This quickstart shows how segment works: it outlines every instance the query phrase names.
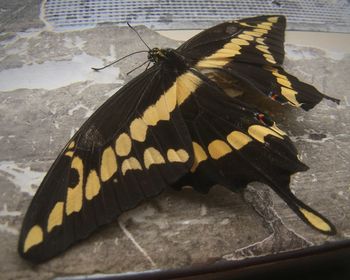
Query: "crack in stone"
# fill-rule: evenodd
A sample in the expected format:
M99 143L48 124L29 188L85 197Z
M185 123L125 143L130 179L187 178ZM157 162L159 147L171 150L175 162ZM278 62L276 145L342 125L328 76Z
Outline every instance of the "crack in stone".
M222 256L225 260L235 260L266 255L299 249L311 246L314 244L287 227L283 222L281 218L277 213L274 207L270 192L270 190L261 190L248 186L248 187L244 194L244 199L251 204L254 209L263 219L263 223L267 226L270 235L263 239L247 246L236 249L233 253Z
M131 233L126 228L124 223L123 223L120 218L118 221L119 228L120 227L125 235L134 245L144 256L150 263L154 268L157 267L155 263L152 259L148 254L141 246L136 240Z

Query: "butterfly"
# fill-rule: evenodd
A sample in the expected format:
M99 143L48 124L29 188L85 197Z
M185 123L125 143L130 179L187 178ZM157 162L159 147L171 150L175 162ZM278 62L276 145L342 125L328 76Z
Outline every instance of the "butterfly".
M291 174L309 169L299 159L297 151L290 139L267 114L226 94L219 79L237 79L248 88L282 104L287 104L309 110L324 98L337 102L338 100L327 96L283 70L285 18L281 16L261 16L218 24L200 33L176 49L149 49L148 59L153 65L122 88L103 104L81 127L62 150L39 187L26 213L19 238L18 251L22 257L36 263L45 261L59 254L78 241L87 237L100 226L115 220L121 213L135 207L143 200L156 196L169 187L179 189L188 184L199 192L207 193L213 185L219 184L233 191L243 188L252 181L262 182L270 186L302 220L318 231L330 235L337 233L334 225L322 215L308 206L293 195L289 186Z

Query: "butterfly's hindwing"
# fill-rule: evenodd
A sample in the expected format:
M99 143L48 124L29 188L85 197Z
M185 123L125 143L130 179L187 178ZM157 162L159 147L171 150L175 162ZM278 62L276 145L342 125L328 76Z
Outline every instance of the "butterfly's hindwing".
M229 183L222 181L217 182L226 185L230 185L244 177L249 178L251 181L258 180L268 184L267 179L263 180L259 172L269 177L274 176L278 177L282 170L288 171L288 179L294 172L306 170L306 166L301 163L297 157L297 152L294 146L286 134L277 127L274 122L270 120L265 123L261 120L265 119L262 113L246 106L239 102L224 95L220 89L209 81L205 80L205 86L201 87L200 94L192 95L187 102L180 110L186 110L186 106L198 106L197 110L191 111L198 111L197 116L188 116L184 115L192 137L192 141L199 145L205 152L205 158L214 166L221 162L218 160L229 154L233 153L238 156L230 165L217 167L212 169L221 170L226 168L234 170L230 174L223 176L222 180L229 178L235 173L235 168L231 167L239 165L244 166L244 172L239 172ZM259 170L261 162L266 162L266 167L270 170ZM284 179L280 182L276 180L276 185L281 184Z
M244 188L250 182L257 181L267 184L289 205L291 209L307 223L323 233L331 235L335 233L335 228L325 217L302 202L293 195L289 187L291 175L297 172L305 171L309 168L300 161L297 151L286 133L279 129L271 119L260 112L247 108L242 109L241 104L234 101L225 96L218 98L223 93L210 82L205 82L199 94L192 95L188 102L187 106L193 106L193 102L199 105L196 119L192 117L186 119L192 139L194 148L194 163L190 173L183 177L173 186L179 190L183 186L190 185L197 191L205 193L215 184L220 184L234 191Z
M262 113L248 107L243 108L241 103L224 95L215 85L203 77L203 84L198 92L189 98L196 101L190 102L180 109L185 110L187 105L195 112L195 116L184 117L191 134L194 153L194 164L189 174L181 178L174 186L178 189L186 185L192 186L195 190L205 193L215 184L220 184L234 191L246 187L248 183L255 181L267 184L284 200L297 215L314 228L326 234L333 235L336 231L332 223L319 213L303 203L293 195L289 187L291 175L297 172L305 171L309 168L301 162L296 149L286 133L279 129L273 121ZM193 110L196 103L198 108Z
M295 107L300 107L306 110L310 110L324 98L329 99L335 102L339 103L339 100L332 98L321 93L316 88L301 81L295 77L289 74L281 68L269 66L261 67L256 65L232 62L226 69L217 71L216 73L223 71L226 76L228 72L235 77L240 79L250 89L252 89L269 97L273 100L283 104L289 104ZM254 79L250 78L254 75Z

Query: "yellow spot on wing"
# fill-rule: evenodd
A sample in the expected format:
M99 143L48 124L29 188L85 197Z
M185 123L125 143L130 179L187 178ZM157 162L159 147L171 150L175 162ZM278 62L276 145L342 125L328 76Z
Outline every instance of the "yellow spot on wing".
M36 225L35 224L29 231L26 237L24 244L23 252L25 253L31 248L36 245L40 244L43 240L43 231L40 226Z
M283 136L287 134L286 133L277 127L276 123L273 123L273 125L269 127L279 134Z
M253 31L244 31L244 34L249 35L255 37L261 37L263 34L261 32Z
M242 148L250 142L252 141L252 138L245 134L241 132L237 131L233 131L227 136L227 140L230 145L237 150L238 150Z
M239 33L238 38L245 40L250 41L254 40L254 37L246 34L240 34Z
M210 156L214 159L218 159L222 157L231 152L232 152L232 150L229 145L225 142L221 140L214 140L208 145L208 149Z
M194 153L194 161L193 165L191 169L191 172L194 172L197 168L200 163L201 162L206 160L207 159L207 155L203 148L197 143L196 142L192 142Z
M167 105L168 111L171 112L175 109L177 102L177 96L176 91L177 93L176 84L176 80L173 85L165 92L164 97L165 101Z
M73 157L74 153L73 151L68 151L64 154L69 157Z
M66 214L69 215L74 212L78 212L80 211L82 207L83 195L83 188L82 190L83 182L83 164L82 160L78 157L74 157L71 164L71 168L76 170L78 174L78 181L77 185L72 188L68 187L66 201Z
M283 78L279 77L277 77L277 81L279 84L288 88L292 88L292 86L290 82L287 78L288 77Z
M233 50L226 47L226 45L225 44L224 48L220 49L209 57L208 59L213 60L218 60L220 61L220 59L227 59L233 57L238 54L240 54L241 53L237 50ZM215 62L217 63L221 63L223 62ZM225 65L227 62L228 61L225 61Z
M85 196L87 200L91 200L92 199L99 193L101 186L99 178L96 171L95 170L91 170L87 178L87 180L85 190Z
M265 38L258 38L257 37L256 42L260 44L265 45L265 41L264 43Z
M108 180L114 175L117 170L117 163L116 156L112 148L110 146L103 151L101 163L100 170L101 181L104 182Z
M200 68L214 68L222 66L225 66L229 61L230 60L222 59L217 59L205 58L205 59L198 62L196 66Z
M155 106L158 116L159 120L169 120L170 118L170 113L173 109L170 112L169 110L166 98L166 94L162 95L156 103Z
M47 231L49 232L56 226L58 226L62 224L63 218L64 206L64 202L57 202L51 211L49 215L47 226Z
M301 105L297 100L296 98L297 92L293 90L282 86L281 89L281 94L288 100L290 104L296 106L296 107L300 107Z
M255 28L254 30L253 28L253 32L256 32L260 34L259 36L260 36L264 35L268 33L268 30L259 28Z
M69 144L68 149L73 149L75 145L75 141L73 141Z
M130 134L131 138L140 142L144 142L145 140L148 127L147 126L143 120L139 118L134 119L130 125Z
M248 24L244 22L237 22L242 26L249 27L253 27L253 26Z
M279 18L277 17L272 17L268 18L268 21L272 23L277 23L277 22Z
M270 51L269 51L267 46L265 45L256 45L256 48L261 51L265 53L270 54Z
M242 39L238 38L234 38L233 40L232 38L230 42L237 45L242 46L246 46L250 44L247 40Z
M320 217L313 213L305 209L301 208L300 209L301 212L307 220L308 221L316 228L322 231L328 232L331 231L331 228L329 224L324 220Z
M240 45L230 42L226 44L225 43L224 48L229 50L232 51L237 51L234 53L238 54L242 47Z
M195 67L204 68L213 68L226 65L230 60L229 58L231 58L235 56L240 54L240 52L241 46L245 46L251 44L248 42L253 39L251 35L244 32L244 34L240 34L238 37L240 38L235 38L231 39L231 41L225 44L222 49L220 49L216 52L209 56L204 58L197 63ZM227 50L231 50L228 53Z
M181 149L177 150L177 151L173 149L169 149L167 152L167 157L170 163L171 162L185 162L189 159L189 155L188 154L185 150Z
M166 162L160 152L156 149L152 147L149 148L147 148L144 152L144 164L147 169L149 169L150 166L154 164L162 164Z
M143 114L142 118L145 123L150 126L154 126L158 123L159 119L158 112L155 106L152 105L148 107Z
M281 78L282 79L288 80L288 78L284 75L279 73L277 69L273 67L266 67L267 70L271 71L274 76L277 77Z
M272 23L270 22L263 22L259 24L258 23L256 27L259 28L269 30L271 30Z
M272 55L270 54L265 53L265 54L262 55L265 57L266 61L267 61L273 64L276 64L276 62Z
M131 149L131 145L132 145L130 137L125 133L121 133L123 134L120 134L116 141L115 150L117 155L120 156L126 156L130 153Z
M122 164L121 171L122 169L122 174L125 175L125 173L129 170L142 170L142 168L140 163L135 157L131 157L129 158L124 160Z
M176 80L177 86L177 104L180 105L198 88L202 81L197 76L190 72L187 72L183 74Z
M265 143L265 137L269 135L272 135L281 139L283 139L283 137L279 134L272 130L266 127L258 125L251 125L248 129L248 133L254 138L258 141L262 143Z
M75 141L72 141L68 146L67 150L69 150L64 154L69 157L73 157L74 153L74 151L68 151L72 149L73 149L75 145Z

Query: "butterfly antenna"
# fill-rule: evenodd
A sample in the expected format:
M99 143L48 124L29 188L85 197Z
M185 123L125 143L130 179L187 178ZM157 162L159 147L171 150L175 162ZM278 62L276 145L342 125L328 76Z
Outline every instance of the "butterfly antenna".
M147 52L149 52L144 50L142 51L137 51L129 54L123 57L122 57L115 61L111 63L107 64L107 65L100 68L97 68L93 67L90 69L93 69L95 71L99 71L104 69L124 59L135 54Z
M140 65L130 71L125 75L127 75L131 74L131 73L140 68L148 62L150 62L148 60L146 61ZM146 71L147 69L149 65L147 65Z
M145 45L150 51L151 49L142 38L135 28L130 25L128 21L127 24L136 34L137 34L140 39Z

